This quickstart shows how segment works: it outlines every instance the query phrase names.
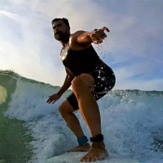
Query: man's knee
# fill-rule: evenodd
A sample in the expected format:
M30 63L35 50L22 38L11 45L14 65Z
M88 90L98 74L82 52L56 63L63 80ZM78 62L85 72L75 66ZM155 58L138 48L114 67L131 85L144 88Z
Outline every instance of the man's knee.
M75 110L73 108L67 100L65 101L60 105L59 110L59 111L62 116L63 117L69 113L73 112Z
M72 85L72 90L77 91L84 88L92 89L94 84L94 80L92 76L88 74L83 74L85 73L82 74L78 76L74 79L73 78Z
M76 89L81 87L84 83L83 78L82 80L83 77L81 75L79 76L74 79L73 78L72 85L72 90L76 90Z

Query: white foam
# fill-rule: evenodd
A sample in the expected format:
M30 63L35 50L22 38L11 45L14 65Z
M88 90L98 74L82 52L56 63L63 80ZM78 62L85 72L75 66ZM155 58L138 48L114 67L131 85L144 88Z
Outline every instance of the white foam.
M159 150L158 140L163 140L163 115L163 95L140 93L133 93L122 91L113 91L97 102L99 103L102 120L102 130L105 138L106 148L111 152L116 153L120 156L125 156L139 160L151 161L152 159L163 160L161 150ZM67 127L58 112L58 108L60 104L64 99L66 95L53 105L46 103L48 96L57 91L56 88L46 85L19 80L17 83L17 87L12 97L12 100L10 104L9 109L5 114L11 118L16 118L25 121L27 126L31 132L34 139L31 143L33 147L33 151L35 155L32 162L35 163L43 163L48 158L62 153L74 146L77 145L76 138ZM76 113L87 136L90 137L89 132L84 122L79 113Z

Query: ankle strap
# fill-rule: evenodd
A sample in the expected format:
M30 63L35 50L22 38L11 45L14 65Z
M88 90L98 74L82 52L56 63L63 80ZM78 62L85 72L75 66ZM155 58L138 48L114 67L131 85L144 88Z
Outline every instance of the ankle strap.
M77 140L79 144L80 145L84 144L88 142L88 140L86 136L81 136L83 137L78 137Z
M104 140L104 138L102 134L99 134L94 137L91 137L90 140L92 142L100 142Z

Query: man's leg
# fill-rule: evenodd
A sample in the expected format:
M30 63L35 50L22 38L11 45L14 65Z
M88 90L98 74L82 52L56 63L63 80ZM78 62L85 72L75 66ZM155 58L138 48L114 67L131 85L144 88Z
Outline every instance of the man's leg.
M104 144L103 139L101 136L101 122L99 109L96 101L93 96L91 92L93 89L94 84L94 80L92 76L88 74L82 74L74 79L72 82L72 87L74 94L75 94L78 101L79 109L82 115L82 116L86 123L90 131L92 137L95 142L93 142L91 150L80 160L83 161L95 161L98 159L100 160L108 156L108 154ZM98 137L98 141L97 139Z
M74 112L74 108L71 105L66 99L61 105L59 108L59 111L63 118L66 122L68 126L76 136L79 144L80 145L71 150L68 152L88 151L90 148L90 146L88 142L87 143L87 138L85 136L83 132L80 124L79 121L76 116L73 112Z

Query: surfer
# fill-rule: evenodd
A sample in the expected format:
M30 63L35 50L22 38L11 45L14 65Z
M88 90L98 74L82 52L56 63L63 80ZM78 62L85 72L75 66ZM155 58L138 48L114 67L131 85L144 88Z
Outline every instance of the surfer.
M68 126L76 136L78 141L79 145L70 151L72 152L87 151L87 154L81 158L81 162L82 161L90 162L103 159L109 155L106 148L105 149L104 138L101 129L101 121L99 109L98 105L96 101L105 95L109 91L114 87L115 83L115 76L111 68L102 61L94 49L92 43L98 44L102 43L107 36L105 33L105 31L109 32L109 28L105 27L98 29L96 29L90 32L80 30L72 34L70 32L70 26L68 20L65 18L56 18L52 20L52 27L54 35L54 38L62 44L62 48L60 53L60 57L65 67L66 75L65 80L62 86L58 92L51 95L47 101L47 103L52 103L56 102L69 87L72 86L72 92L63 103L59 106L59 111L61 115L66 122ZM88 142L88 140L83 131L79 122L79 121L74 113L78 108L90 132L91 136L90 141L92 142L92 146Z

